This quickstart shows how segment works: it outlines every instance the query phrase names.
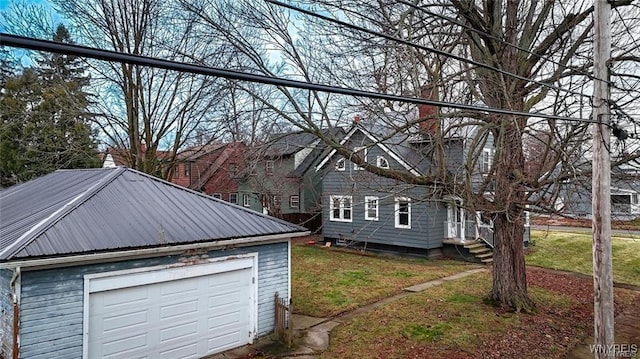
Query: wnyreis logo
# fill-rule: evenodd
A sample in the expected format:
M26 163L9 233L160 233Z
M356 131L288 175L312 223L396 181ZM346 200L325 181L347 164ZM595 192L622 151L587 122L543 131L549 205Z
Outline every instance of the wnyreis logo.
M608 357L619 358L635 358L638 353L638 344L619 344L607 345L597 344L589 345L591 353L597 353L604 354Z

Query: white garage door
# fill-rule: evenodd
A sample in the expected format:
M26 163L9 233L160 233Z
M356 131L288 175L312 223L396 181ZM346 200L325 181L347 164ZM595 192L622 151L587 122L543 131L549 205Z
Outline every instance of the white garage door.
M88 358L198 358L250 343L254 330L253 320L256 309L254 303L253 258L243 258L200 265L140 272L89 279L88 324L85 328Z

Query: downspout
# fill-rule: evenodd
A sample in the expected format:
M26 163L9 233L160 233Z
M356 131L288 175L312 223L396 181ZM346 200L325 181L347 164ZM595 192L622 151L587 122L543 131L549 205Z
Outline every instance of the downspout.
M13 291L12 295L13 301L13 340L12 359L19 359L19 317L20 313L19 300L19 280L21 276L21 271L20 267L16 267L13 275L10 282L10 286Z

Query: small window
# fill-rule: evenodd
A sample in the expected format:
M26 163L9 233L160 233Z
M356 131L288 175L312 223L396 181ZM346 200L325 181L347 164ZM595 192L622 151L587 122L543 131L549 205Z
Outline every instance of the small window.
M230 193L229 196L229 202L231 203L238 204L238 194L236 193Z
M361 158L365 162L367 162L367 148L365 147L356 147L354 150L354 154ZM358 166L358 165L354 163L354 167L353 165L354 170L362 170L365 168Z
M493 154L491 149L485 148L482 153L480 167L480 172L484 174L488 174L491 170L493 159Z
M214 193L213 192L212 197L218 199L222 199L222 197L221 193Z
M352 196L330 196L330 221L348 222L352 222Z
M300 204L299 195L291 195L289 199L289 207L294 209L298 209L300 206Z
M411 229L411 202L409 198L400 197L395 199L395 227L400 228Z
M228 173L230 176L234 176L236 174L237 168L236 164L229 164L228 169Z
M338 171L345 171L346 166L345 165L345 159L343 158L341 158L337 160L335 168Z
M179 164L175 164L173 170L173 178L176 179L180 177Z
M281 195L273 195L273 203L275 208L280 208L281 206L282 199Z
M184 176L186 177L190 177L191 169L191 164L190 162L186 162L185 164L184 162Z
M379 167L385 169L389 169L389 163L387 159L381 156L378 156L377 159L377 167Z
M250 207L250 199L249 194L243 194L243 206L248 207Z
M270 160L267 160L265 163L265 174L268 175L273 175L274 169L274 161Z
M377 221L378 219L378 207L379 199L378 197L370 196L365 196L365 220L370 220Z

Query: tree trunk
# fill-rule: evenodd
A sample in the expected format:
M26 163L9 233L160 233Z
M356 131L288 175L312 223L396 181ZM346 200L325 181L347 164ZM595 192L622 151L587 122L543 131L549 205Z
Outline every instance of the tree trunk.
M522 137L518 132L527 120L499 117L500 129L495 132L497 149L495 163L494 220L493 288L490 298L505 308L510 308L516 311L532 311L535 303L529 298L527 291L526 272L523 241L524 229L524 205L526 198L525 187L523 183L524 161L524 156L522 144Z

